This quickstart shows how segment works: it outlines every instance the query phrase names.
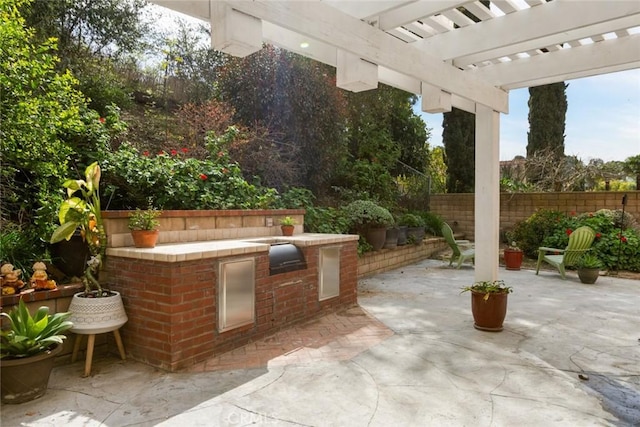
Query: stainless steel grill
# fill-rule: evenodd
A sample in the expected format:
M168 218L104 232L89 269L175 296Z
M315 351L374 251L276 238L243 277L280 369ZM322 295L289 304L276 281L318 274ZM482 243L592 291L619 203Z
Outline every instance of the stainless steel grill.
M290 243L275 243L270 246L269 254L270 268L270 275L280 274L282 273L306 269L307 267L302 250L296 246Z

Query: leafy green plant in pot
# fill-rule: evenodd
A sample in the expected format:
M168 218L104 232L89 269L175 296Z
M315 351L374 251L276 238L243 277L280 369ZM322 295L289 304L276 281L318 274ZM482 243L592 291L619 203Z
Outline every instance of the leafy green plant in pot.
M417 244L421 244L425 236L425 223L423 218L419 215L411 213L404 213L399 219L399 224L402 225L407 226L407 239L409 243Z
M597 256L589 253L586 253L578 260L577 265L577 270L578 276L582 283L587 284L592 284L596 282L599 275L600 270L603 266L603 264Z
M394 224L394 220L392 214L385 208L370 200L357 200L344 207L344 211L350 225L350 228L365 238L366 241L372 246L374 251L382 248L386 238L386 228Z
M52 234L50 242L55 243L70 238L78 229L87 243L91 256L87 263L82 279L85 287L84 292L75 293L69 307L70 319L73 324L71 332L91 335L111 331L115 331L117 342L119 338L118 329L128 320L120 293L112 290L103 289L98 278L106 254L107 238L101 213L99 185L101 173L99 164L95 162L86 167L84 180L66 179L62 185L67 191L67 199L62 202L58 214L60 225Z
M503 322L506 315L508 294L514 290L510 287L505 285L504 281L499 280L493 281L479 281L470 286L462 288L462 292L471 292L471 299L472 313L474 320L474 327L479 330L497 332L503 330Z
M68 320L71 314L67 312L50 315L48 306L39 307L35 315L31 315L24 302L22 300L8 313L0 313L3 319L7 320L8 328L0 333L0 366L1 398L3 403L22 403L42 396L46 391L55 356L62 351L62 344L66 336L62 334L73 326L72 322Z
M295 228L295 223L296 221L292 218L293 217L287 216L280 220L281 229L283 237L284 236L292 236L294 232Z
M129 214L129 220L128 227L131 231L131 233L134 243L137 248L152 248L156 245L159 233L158 228L160 224L158 218L162 213L161 211L151 208L144 210L136 209L135 211Z

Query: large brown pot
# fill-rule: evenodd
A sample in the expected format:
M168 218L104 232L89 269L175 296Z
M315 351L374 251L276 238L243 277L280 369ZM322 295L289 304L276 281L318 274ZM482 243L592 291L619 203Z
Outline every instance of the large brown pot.
M281 225L281 229L283 237L284 236L293 236L295 228L295 226L293 225Z
M490 293L488 298L485 300L486 293L478 292L471 290L471 300L472 312L474 320L474 327L479 330L496 332L503 330L503 322L506 315L507 305L508 293Z
M523 250L511 249L508 248L504 250L504 255L505 265L507 270L520 270L522 265L523 257Z
M33 400L45 394L48 384L50 375L54 365L55 356L61 352L64 347L60 344L51 350L31 357L12 359L0 359L1 402L6 403L17 404Z
M134 241L135 247L140 248L151 248L155 247L158 238L159 232L158 230L132 230L131 233Z
M386 238L386 227L381 228L369 228L366 232L365 237L368 243L372 246L374 251L378 251L384 246Z

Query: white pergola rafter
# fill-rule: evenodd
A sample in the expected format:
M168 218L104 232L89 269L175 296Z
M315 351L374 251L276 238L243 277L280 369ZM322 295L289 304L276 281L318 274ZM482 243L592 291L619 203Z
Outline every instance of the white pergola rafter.
M489 7L477 0L252 0L148 0L154 3L212 23L212 44L230 54L244 56L260 48L261 42L266 42L336 67L342 86L353 91L373 89L380 82L423 96L423 111L442 112L456 107L476 114L475 231L476 247L482 247L483 251L476 251L475 280L495 280L498 274L499 186L499 115L508 111L508 90L545 84L612 72L640 68L640 0L492 0Z

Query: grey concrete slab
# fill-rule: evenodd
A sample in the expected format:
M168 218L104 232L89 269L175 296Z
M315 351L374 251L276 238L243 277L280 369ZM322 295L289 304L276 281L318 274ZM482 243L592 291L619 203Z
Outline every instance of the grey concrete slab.
M99 357L94 363L94 376L81 379L82 363L55 367L46 396L22 405L2 405L1 426L232 426L249 425L308 426L640 426L640 281L601 277L595 285L582 285L572 272L564 282L557 273L546 271L537 276L531 271L501 271L501 277L516 290L510 295L505 330L497 334L474 330L468 294L460 294L460 288L473 282L473 269L468 265L457 271L439 261L429 260L359 281L359 305L394 331L394 335L350 360L337 362L322 361L288 366L199 373L166 373L139 363Z

